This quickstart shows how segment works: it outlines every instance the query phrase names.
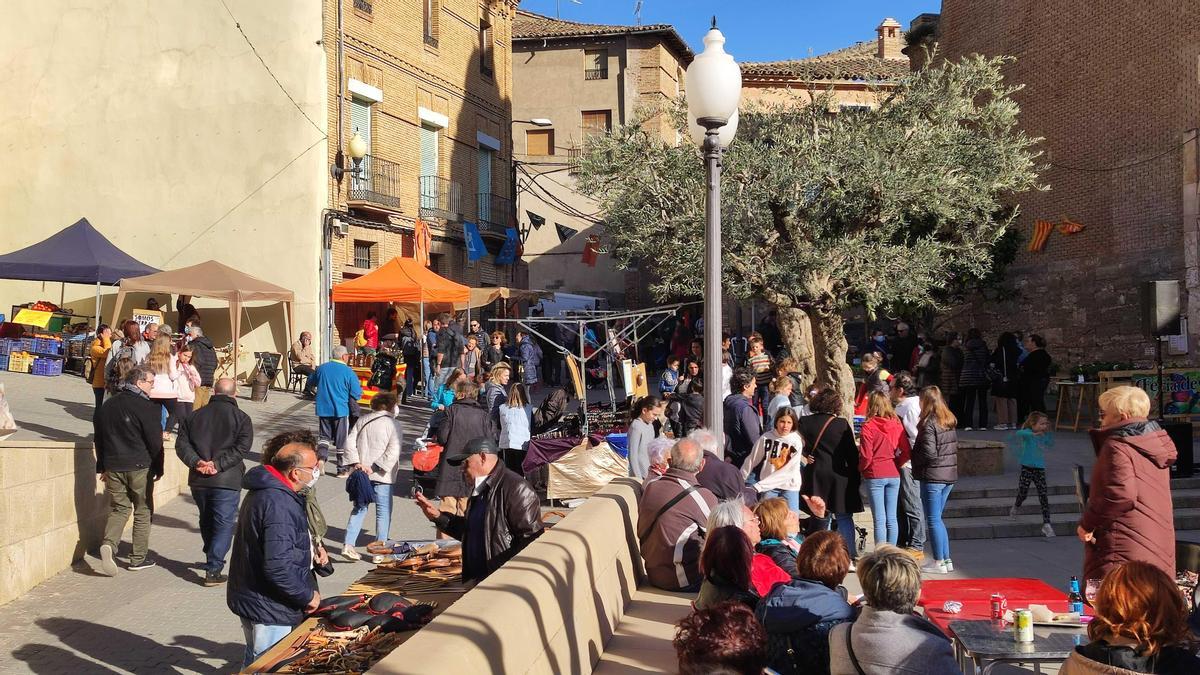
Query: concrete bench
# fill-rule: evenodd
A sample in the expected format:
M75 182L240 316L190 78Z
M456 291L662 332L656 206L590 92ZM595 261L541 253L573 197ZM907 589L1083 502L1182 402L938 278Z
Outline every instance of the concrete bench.
M671 672L677 664L671 643L675 623L690 611L691 595L661 592L646 585L636 537L637 503L641 486L633 480L621 477L596 494L372 668L371 673L572 673Z

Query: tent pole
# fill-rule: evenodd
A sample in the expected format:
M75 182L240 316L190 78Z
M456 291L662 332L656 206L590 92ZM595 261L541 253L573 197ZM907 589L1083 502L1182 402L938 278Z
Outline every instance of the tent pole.
M419 296L419 323L417 332L420 342L419 352L422 356L421 372L423 374L430 355L424 354L428 336L424 328L424 314L423 287ZM429 382L423 379L422 384L427 398L432 401L433 397L433 392Z
M586 438L588 435L589 429L587 417L587 410L588 398L586 382L586 360L584 355L585 339L585 322L581 320L578 324L579 348L579 364L582 400L580 410L582 435Z
M97 329L101 323L100 290L100 283L96 282L95 309L95 322Z
M59 305L60 310L65 300L65 282L60 282L60 301Z

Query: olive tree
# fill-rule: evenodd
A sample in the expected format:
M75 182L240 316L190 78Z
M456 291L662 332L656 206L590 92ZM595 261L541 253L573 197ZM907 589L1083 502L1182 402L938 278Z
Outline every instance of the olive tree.
M890 91L878 93L877 107L832 115L826 97L742 109L738 135L722 157L722 258L724 291L732 297L761 299L775 308L786 347L799 358L807 381L836 388L848 402L853 388L842 312L861 305L871 312L897 306L937 306L940 289L968 278L986 278L992 268L993 250L1017 216L1015 197L1037 188L1036 142L1017 128L1018 107L1012 96L1021 87L1005 83L1001 70L1006 59L971 56L954 63L942 61L913 72ZM663 298L703 294L704 171L699 149L692 142L664 142L660 115L668 115L687 138L682 100L672 105L640 112L637 119L587 143L580 168L580 189L602 205L610 250L619 266L647 265L657 277L653 292Z

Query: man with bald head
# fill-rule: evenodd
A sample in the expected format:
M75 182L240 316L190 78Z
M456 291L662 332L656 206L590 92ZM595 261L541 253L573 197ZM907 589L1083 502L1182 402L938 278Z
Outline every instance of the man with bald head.
M663 590L693 592L698 590L702 579L699 568L699 561L711 509L717 504L717 499L711 491L699 485L696 475L704 465L704 451L695 440L684 438L676 442L670 450L669 467L659 479L649 481L644 487L639 504L638 533L642 555L650 584Z
M329 561L323 552L314 560L314 545L310 536L304 497L297 491L315 484L320 475L315 438L309 430L298 430L281 434L269 440L264 447L279 447L267 464L253 467L245 475L243 485L248 491L240 512L234 541L227 592L227 605L241 620L246 643L243 667L247 667L285 636L320 604L313 564L323 564Z
M244 471L243 458L251 449L253 441L253 426L250 417L238 408L236 400L237 384L232 378L222 378L215 382L209 404L180 421L176 452L180 460L190 468L188 482L194 500L199 510L199 525L206 559L204 585L215 586L225 582L226 578L222 573L233 535Z

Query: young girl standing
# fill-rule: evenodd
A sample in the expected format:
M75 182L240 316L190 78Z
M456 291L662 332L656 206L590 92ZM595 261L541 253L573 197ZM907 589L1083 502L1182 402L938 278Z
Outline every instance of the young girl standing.
M741 467L743 476L749 478L752 473L759 478L753 486L760 496L760 501L772 497L782 497L791 511L800 511L800 491L802 484L802 470L807 462L802 452L804 444L798 432L799 420L793 409L785 405L775 414L773 427L760 437Z
M196 367L192 364L193 354L191 345L185 344L180 348L176 357L177 363L178 377L174 382L177 395L175 407L175 415L177 420L183 420L190 416L194 408L195 394L195 389L201 385L201 378Z
M1048 416L1036 411L1029 414L1022 427L1015 435L1021 468L1016 502L1010 510L1010 518L1015 519L1019 508L1027 497L1030 481L1034 484L1038 494L1043 519L1042 534L1046 537L1055 537L1051 524L1046 483L1045 458L1045 450L1054 446L1054 441Z

